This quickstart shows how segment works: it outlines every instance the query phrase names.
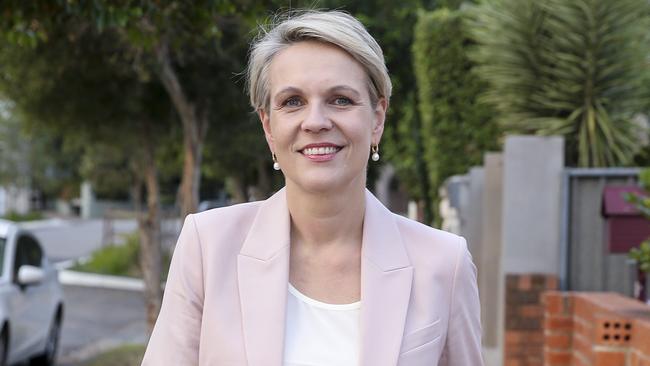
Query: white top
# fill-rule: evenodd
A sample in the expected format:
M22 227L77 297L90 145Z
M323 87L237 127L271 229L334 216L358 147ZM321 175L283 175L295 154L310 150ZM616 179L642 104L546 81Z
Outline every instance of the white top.
M358 365L359 351L360 347L359 338L359 328L360 302L348 304L330 304L321 302L308 297L289 284L289 294L287 302L284 354L284 366L353 366Z

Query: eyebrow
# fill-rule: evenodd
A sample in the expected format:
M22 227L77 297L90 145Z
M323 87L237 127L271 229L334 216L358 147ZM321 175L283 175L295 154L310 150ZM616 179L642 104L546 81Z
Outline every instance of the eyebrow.
M354 88L350 86L346 85L338 85L328 88L327 90L328 93L345 91L354 94L355 98L360 98L361 94ZM279 91L274 95L274 99L281 95L286 94L302 93L302 90L299 88L290 86L284 88Z

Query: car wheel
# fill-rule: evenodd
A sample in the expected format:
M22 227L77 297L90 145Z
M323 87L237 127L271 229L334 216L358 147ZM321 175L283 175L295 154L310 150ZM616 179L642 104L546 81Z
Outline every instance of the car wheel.
M54 366L56 361L56 355L58 348L60 334L61 322L61 317L57 314L53 320L52 324L49 331L48 336L46 343L46 347L43 353L30 361L30 366Z
M0 337L0 366L6 366L8 351L8 334L5 327L4 329L3 327Z

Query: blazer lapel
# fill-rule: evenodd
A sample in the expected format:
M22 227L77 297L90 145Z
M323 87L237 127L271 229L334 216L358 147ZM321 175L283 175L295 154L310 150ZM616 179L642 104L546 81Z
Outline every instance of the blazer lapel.
M361 275L361 343L360 366L369 366L396 365L398 360L412 285L413 271L392 213L381 204L370 192L366 191L366 204L363 233Z
M238 280L244 340L247 358L249 366L281 366L283 361L286 300L289 265L290 221L286 200L285 190L282 189L263 203L256 216L246 239L238 256Z

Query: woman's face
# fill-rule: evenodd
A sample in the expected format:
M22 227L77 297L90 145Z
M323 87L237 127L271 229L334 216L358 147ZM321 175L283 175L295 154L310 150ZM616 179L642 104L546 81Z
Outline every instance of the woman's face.
M259 113L270 149L275 154L287 181L287 185L295 185L308 192L341 192L348 186L358 184L365 185L366 168L371 146L379 143L382 134L387 104L382 98L374 108L371 104L368 88L368 77L361 65L348 54L336 46L307 40L293 45L276 54L269 68L270 82L270 101L268 109Z

